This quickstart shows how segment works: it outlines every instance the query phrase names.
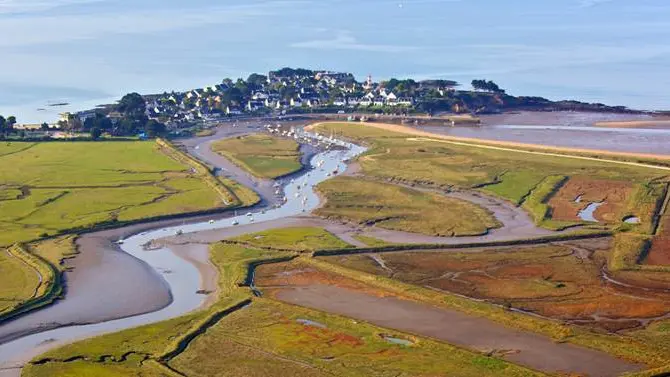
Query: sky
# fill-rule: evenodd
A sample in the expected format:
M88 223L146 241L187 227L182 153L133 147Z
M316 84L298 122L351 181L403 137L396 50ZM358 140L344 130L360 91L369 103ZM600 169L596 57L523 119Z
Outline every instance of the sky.
M553 99L575 99L643 109L670 109L670 74L670 3L665 0L545 0L541 1L523 0L265 0L189 0L0 0L0 115L17 115L19 122L53 121L59 111L80 109L112 101L129 92L151 93L212 85L227 77L237 78L286 66L353 72L360 80L369 74L376 80L398 77L454 79L465 84L476 78L492 79L511 94L544 96ZM48 107L59 102L71 102L69 107Z

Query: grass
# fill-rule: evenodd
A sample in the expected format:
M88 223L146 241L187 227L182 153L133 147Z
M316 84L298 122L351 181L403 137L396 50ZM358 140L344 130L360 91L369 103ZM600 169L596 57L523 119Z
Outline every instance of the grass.
M212 144L212 150L226 157L252 174L258 177L271 179L283 176L297 171L301 169L299 146L295 141L276 137L268 135L255 135L242 136L218 141Z
M240 242L257 247L283 249L299 251L313 251L319 249L337 249L346 248L351 246L324 229L311 227L289 227L260 232L237 237L231 240Z
M201 175L166 155L154 142L53 142L36 144L13 142L8 145L0 143L0 163L4 167L0 172L0 182L4 182L2 192L9 192L0 196L0 245L9 245L16 242L23 242L72 229L91 227L97 224L213 209L225 207L218 192L203 182Z
M485 234L489 229L501 226L490 213L478 206L465 201L436 194L384 183L347 177L339 177L319 184L316 189L326 198L326 204L315 212L319 215L334 219L351 221L361 224L373 224L382 228L420 233L431 235L452 236L461 236Z
M539 172L529 171L512 171L503 173L499 178L500 183L484 186L482 190L507 199L518 205L522 204L524 200L539 183L544 179L545 175Z
M194 377L218 375L227 376L324 376L328 375L347 376L394 376L401 375L424 376L510 376L539 376L540 374L495 358L487 357L434 341L399 335L416 341L412 346L402 346L391 344L380 336L390 331L363 323L356 323L348 319L265 299L255 301L251 307L231 315L212 328L169 364L180 372ZM308 319L324 327L311 326L298 323L302 319Z
M21 259L11 254L5 249L0 249L0 280L3 284L0 284L0 314L5 314L34 296L40 284L39 277L36 270L27 264Z
M361 242L370 247L380 247L393 245L394 244L383 240L361 234L355 234L357 235L353 235L353 238Z

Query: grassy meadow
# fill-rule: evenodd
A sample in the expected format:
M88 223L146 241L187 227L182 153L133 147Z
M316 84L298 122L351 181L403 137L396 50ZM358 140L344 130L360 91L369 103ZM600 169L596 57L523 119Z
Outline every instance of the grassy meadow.
M232 241L250 245L255 247L279 249L298 251L314 251L320 249L337 249L346 248L351 246L327 231L321 228L305 227L288 227L239 236L232 239Z
M248 171L256 177L273 179L279 177L298 171L302 168L298 143L292 140L261 134L252 134L254 135L241 136L218 141L212 144L212 150L224 156Z
M210 209L225 206L219 195L186 166L173 160L158 149L154 142L54 142L33 144L16 142L0 145L0 163L3 167L0 172L0 245L9 245L16 242L23 242L47 235L51 236L75 228L85 228L99 224Z
M375 225L382 228L441 236L463 236L484 234L490 229L501 226L497 220L483 208L465 201L391 184L348 177L338 177L319 184L317 189L326 200L325 205L316 210L316 214L327 218L350 221L360 224Z

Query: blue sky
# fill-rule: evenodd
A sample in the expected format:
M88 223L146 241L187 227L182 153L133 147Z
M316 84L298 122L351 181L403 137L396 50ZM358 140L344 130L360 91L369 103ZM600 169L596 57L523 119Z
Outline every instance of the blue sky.
M452 78L467 83L473 78L493 79L514 94L541 95L553 98L574 98L642 108L670 108L670 95L666 94L670 78L666 73L670 63L670 4L660 0L625 1L619 0L405 0L331 0L279 1L147 0L0 0L0 48L4 53L0 63L0 113L27 114L25 119L46 116L33 110L53 100L78 103L102 101L130 91L152 92L210 85L227 76L236 77L283 66L317 67L351 71L361 77L371 73L376 79L397 76Z

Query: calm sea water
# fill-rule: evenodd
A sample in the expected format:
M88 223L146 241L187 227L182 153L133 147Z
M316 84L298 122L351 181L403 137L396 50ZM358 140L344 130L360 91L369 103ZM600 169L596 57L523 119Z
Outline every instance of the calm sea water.
M212 85L227 76L238 77L287 65L350 71L362 78L370 73L376 79L400 76L455 79L465 83L474 78L492 79L513 94L542 95L553 99L570 98L648 109L670 109L670 74L670 4L665 0L543 0L307 0L303 1L193 0L0 0L0 114L16 114L22 122L53 120L59 111L107 102L129 91L152 92ZM58 102L72 102L71 107L49 107Z

